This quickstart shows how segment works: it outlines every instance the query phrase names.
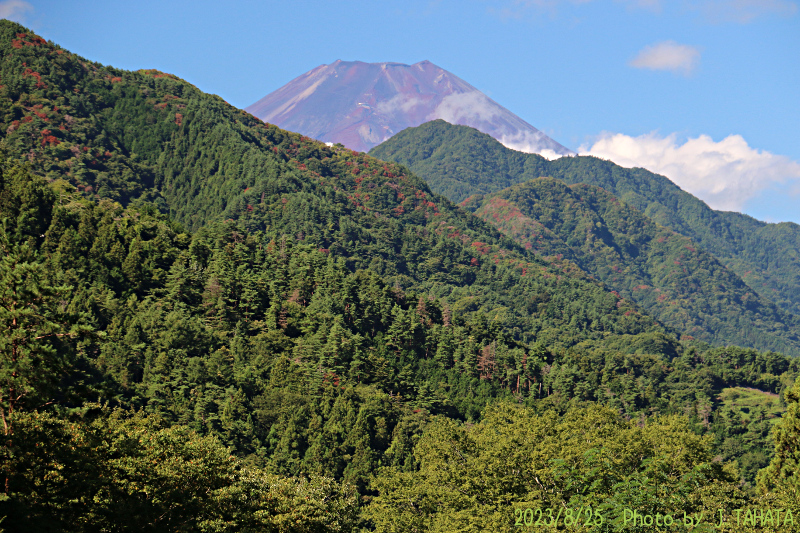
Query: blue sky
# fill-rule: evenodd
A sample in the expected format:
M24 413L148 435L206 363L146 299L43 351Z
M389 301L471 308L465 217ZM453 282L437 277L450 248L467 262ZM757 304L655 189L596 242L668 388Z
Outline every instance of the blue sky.
M40 35L90 59L125 69L155 68L178 75L207 92L218 94L234 105L245 107L317 65L343 60L415 62L426 59L460 77L567 147L605 157L627 166L643 166L662 173L715 208L743 211L762 220L800 222L800 10L795 0L415 0L400 2L351 1L193 2L0 0L0 14L28 25Z

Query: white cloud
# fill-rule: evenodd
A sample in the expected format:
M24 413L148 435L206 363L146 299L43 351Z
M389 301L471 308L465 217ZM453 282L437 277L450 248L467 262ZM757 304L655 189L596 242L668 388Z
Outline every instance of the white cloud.
M522 131L514 135L503 134L499 140L499 142L508 148L527 153L537 153L549 160L557 159L563 156L553 150L541 147L545 143L547 138L546 134L540 131L535 133Z
M456 93L445 96L436 108L429 116L426 120L442 119L452 124L463 124L468 122L472 123L480 121L490 121L497 113L496 106L493 106L489 98L479 91Z
M693 8L702 12L708 20L715 23L728 22L748 23L758 17L768 15L791 16L798 12L798 7L796 3L788 0L699 0L691 4Z
M20 23L24 22L26 13L34 10L33 6L27 2L20 0L5 0L0 2L0 19L8 19Z
M397 113L402 114L409 114L415 107L426 104L425 101L412 95L410 95L403 93L399 93L388 100L378 102L375 107L377 112L387 115L393 115Z
M724 210L742 211L746 202L771 186L796 180L800 186L800 164L790 158L751 148L740 135L730 135L718 143L705 134L679 145L676 133L663 137L654 132L637 137L631 137L623 134L605 133L589 148L581 147L580 152L585 155L592 155L611 160L624 167L641 167L666 176L684 190L703 200L715 209Z
M673 41L665 41L644 48L639 53L636 58L630 61L629 65L636 68L642 68L654 70L665 70L688 75L695 69L700 59L700 53L698 49L689 45L679 44Z

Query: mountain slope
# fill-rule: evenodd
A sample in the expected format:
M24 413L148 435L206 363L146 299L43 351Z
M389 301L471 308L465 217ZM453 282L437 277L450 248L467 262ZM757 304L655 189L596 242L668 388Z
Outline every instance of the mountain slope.
M534 154L524 154L507 149L488 136L469 128L435 121L413 129L406 130L371 151L371 155L404 164L428 181L431 189L459 202L471 194L495 192L507 186L543 176L557 178L569 184L585 183L603 188L658 223L690 238L712 254L762 296L795 315L800 315L800 226L792 223L769 224L738 213L714 211L697 198L683 191L666 178L640 168L627 169L610 162L591 157L566 157L551 162Z
M734 344L797 354L800 321L759 296L738 277L690 239L655 223L635 209L619 201L608 192L595 186L581 184L569 186L552 178L537 178L486 196L474 196L465 203L481 217L527 248L547 256L562 256L573 261L625 297L634 301L665 324L687 335L717 345Z
M88 62L6 21L0 21L0 120L1 300L4 343L59 356L56 408L42 408L64 420L34 416L4 444L11 490L0 503L0 513L12 529L30 528L30 513L52 516L50 529L96 530L95 510L117 525L121 508L135 516L128 530L165 517L209 528L208 514L183 504L223 506L212 526L220 531L241 529L236 512L258 517L269 530L269 517L233 501L270 493L263 484L184 492L184 479L197 479L199 455L148 432L111 434L91 400L153 413L156 427L205 436L229 466L231 453L276 474L315 479L315 474L354 484L361 496L374 495L376 472L392 466L414 483L420 455L413 448L435 413L451 420L480 420L485 405L504 397L557 417L575 403L601 402L634 421L655 413L687 413L675 424L712 435L730 461L751 452L747 477L765 464L769 418L714 411L723 387L755 387L777 395L796 377L800 359L736 348L709 349L701 343L681 343L652 318L564 260L546 262L430 190L406 168L342 149L333 149L259 121L174 77L157 71L127 72ZM353 491L329 479L300 491L280 482L293 498L268 498L285 519L287 509L321 531L346 530L350 514ZM22 372L41 388L43 361L35 358ZM10 357L1 357L3 391L16 379ZM159 494L157 506L130 482L133 474ZM63 467L42 492L41 473L54 467ZM97 335L58 335L79 325L94 329ZM40 409L43 402L29 402L26 409ZM271 476L259 478L275 489Z
M469 125L492 136L507 145L529 152L544 152L554 154L567 154L571 152L461 79L428 61L423 61L415 64L346 62L340 60L328 65L322 65L300 76L245 109L265 121L319 140L342 144L357 151L366 151L407 127L417 126L432 119L441 118L453 123Z
M569 264L551 265L524 251L487 224L430 191L422 181L402 167L345 149L334 148L265 123L169 74L152 71L129 72L90 63L32 35L20 26L5 22L0 27L3 87L0 99L6 111L3 126L5 148L12 157L28 161L36 172L52 179L66 180L88 197L109 197L124 203L151 201L193 231L219 219L235 219L247 229L277 240L287 238L319 248L345 261L350 270L371 269L399 289L412 289L448 299L454 313L470 316L481 312L511 330L519 340L566 346L588 339L600 339L609 334L633 334L664 330L658 323Z

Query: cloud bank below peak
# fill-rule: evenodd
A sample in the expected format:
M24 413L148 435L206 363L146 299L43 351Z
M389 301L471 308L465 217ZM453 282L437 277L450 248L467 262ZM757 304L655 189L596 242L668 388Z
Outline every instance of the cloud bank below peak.
M712 209L743 212L746 203L772 187L794 182L800 185L800 164L787 157L751 148L741 135L731 135L718 142L706 135L688 139L681 144L676 133L662 137L655 132L635 137L617 133L605 132L590 146L581 146L580 155L591 155L611 160L624 167L642 167L653 172L664 175L684 190L704 200Z

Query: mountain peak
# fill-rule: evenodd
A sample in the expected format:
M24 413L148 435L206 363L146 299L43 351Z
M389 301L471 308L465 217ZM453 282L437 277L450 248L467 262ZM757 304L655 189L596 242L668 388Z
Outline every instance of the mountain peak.
M553 156L574 153L495 102L465 81L427 60L410 65L397 62L366 63L361 61L345 61L340 59L328 65L321 65L300 76L245 109L266 122L327 142L341 143L355 150L366 151L388 139L405 128L414 127L431 120L442 119L453 124L470 126L490 135L510 148Z

